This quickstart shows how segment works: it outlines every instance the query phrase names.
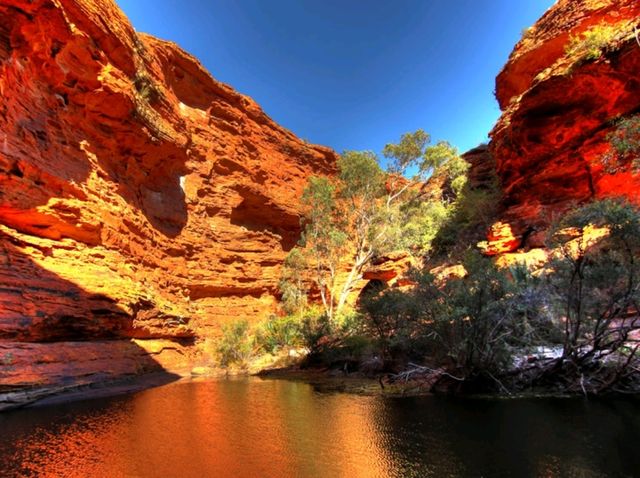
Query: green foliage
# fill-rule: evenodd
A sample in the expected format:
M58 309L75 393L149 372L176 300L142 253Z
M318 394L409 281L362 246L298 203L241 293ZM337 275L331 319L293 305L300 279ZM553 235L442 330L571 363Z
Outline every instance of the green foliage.
M329 321L325 314L308 314L303 323L303 334L305 338L305 343L309 351L308 362L321 364L325 366L332 366L354 362L359 362L372 348L372 341L363 327L363 315L354 310L345 310L333 321Z
M386 356L394 358L403 356L419 360L428 357L434 365L443 366L468 380L488 379L506 369L512 361L512 354L515 347L523 347L524 338L528 336L527 346L541 339L536 335L534 340L527 329L544 323L548 327L548 315L534 304L528 303L523 299L535 293L539 285L528 280L514 281L506 271L498 270L491 260L483 258L476 254L468 254L464 262L468 275L463 278L453 278L439 284L432 275L425 271L416 275L417 285L414 290L407 292L391 289L373 295L363 302L363 309L367 315L367 330L377 338Z
M509 279L505 273L497 269L491 260L473 254L467 256L464 265L468 274L465 278L449 280L440 288L440 298L433 291L434 283L427 283L427 294L422 296L429 302L433 302L435 296L439 310L435 313L429 336L433 356L441 363L450 363L450 367L466 378L472 380L482 376L486 377L507 368L511 360L511 355L520 326L519 315L514 302L517 285Z
M416 346L423 332L425 311L421 310L418 302L413 295L396 289L389 289L382 292L372 294L363 298L361 305L363 311L366 315L365 330L368 335L376 338L378 347L386 358L395 358L410 355L417 352Z
M303 331L303 323L300 315L290 315L283 317L272 316L259 327L256 333L256 343L258 347L268 353L273 353L285 348L299 347L305 344L305 339Z
M384 174L378 163L378 160L375 154L369 151L360 152L354 151L346 151L340 157L338 161L339 178L341 182L340 196L348 200L352 203L359 200L371 200L380 197L384 194Z
M441 181L443 190L440 198L434 198L427 200L420 198L406 202L401 205L398 217L399 226L397 247L422 255L432 252L434 240L442 235L442 230L455 219L458 210L466 194L474 194L467 191L467 173L470 165L458 154L457 149L445 142L440 142L435 145L426 147L423 152L423 159L421 166L423 173L433 172L430 180Z
M393 220L392 215L393 211L384 200L387 193L385 186L385 175L378 163L377 157L372 152L360 152L348 151L343 154L338 162L340 185L338 198L343 206L340 212L344 222L344 230L350 237L352 244L356 250L356 263L360 260L368 261L373 255L385 252L388 247L392 242L389 225Z
M606 52L619 40L625 36L626 32L617 25L604 24L593 26L579 35L571 37L565 48L565 56L580 60L595 60L599 58Z
M216 351L221 365L226 366L233 364L245 365L247 361L251 356L253 351L253 339L249 333L249 324L245 319L222 326L222 335L216 345Z
M425 175L429 175L439 168L444 165L448 165L461 175L465 171L459 171L461 165L460 161L465 162L460 157L456 148L446 141L440 141L434 145L426 147L422 159L420 166L420 171ZM457 163L454 167L451 163Z
M394 230L391 226L394 210L391 206L392 201L385 188L385 175L378 164L377 157L371 152L346 151L338 161L339 175L335 185L326 178L312 177L302 196L302 204L305 210L304 230L300 253L304 256L312 279L318 288L327 318L331 321L340 313L353 286L363 268L376 255L388 249L394 242ZM351 269L343 283L336 283L341 264L350 262L349 252L351 256ZM288 299L296 294L288 284L292 282L286 279L281 289Z
M308 254L308 261L314 269L313 278L320 292L327 313L331 318L335 305L335 296L336 278L339 265L348 245L348 237L346 233L346 224L344 216L340 214L336 197L336 188L326 177L311 177L302 197L302 203L305 209L304 231L302 236L303 254Z
M289 315L298 313L304 309L307 305L307 287L305 281L305 271L308 266L307 259L299 248L294 248L288 254L284 262L282 275L279 284L279 289L281 293L281 304L284 311Z
M304 345L312 355L318 352L322 347L325 338L331 335L333 325L329 320L328 316L322 311L316 308L311 308L304 311L300 316L300 330Z
M569 213L551 229L550 243L563 252L561 257L552 264L553 273L548 278L554 293L553 297L559 313L564 315L564 357L572 360L575 365L600 353L613 353L625 344L630 333L640 327L636 320L624 320L629 312L640 314L638 310L640 270L637 258L640 254L640 213L636 207L623 200L608 199L590 203ZM589 239L588 229L592 226L607 228L609 233L598 239ZM577 233L577 237L568 241L564 232L569 228Z
M412 166L423 157L426 145L430 142L430 136L424 130L420 129L412 133L407 133L402 135L400 140L397 144L389 143L383 149L383 154L385 157L393 160L389 168L389 172L393 174L403 174L408 168Z
M468 275L439 282L427 271L419 272L414 279L417 285L410 291L391 289L374 291L362 301L366 334L373 337L386 358L429 362L430 366L443 367L464 386L475 390L509 390L504 386L528 387L533 384L552 383L564 390L598 393L629 381L637 369L638 346L630 339L640 328L640 261L640 210L623 200L610 199L591 203L570 212L551 229L552 245L562 253L542 274L533 275L526 267L517 265L505 270L498 269L490 259L483 258L476 253L467 253L463 263ZM519 356L535 347L561 345L564 351L560 358L542 360L539 366L528 367L516 376L509 372L513 366L515 353ZM605 228L606 234L594 234L595 228Z
M489 189L472 189L465 181L457 195L455 202L451 204L448 220L441 224L432 241L433 252L441 256L454 254L467 249L470 244L474 244L484 238L485 231L496 215L500 200L500 193L496 182Z
M414 252L423 255L427 254L431 252L433 242L444 226L449 220L454 210L454 206L442 201L416 201L404 209L403 214L403 219L401 229L397 245L400 249Z
M313 176L309 178L308 184L303 193L302 198L302 204L307 207L306 216L306 224L330 225L334 215L336 202L335 197L335 186L325 177L317 177Z
M634 115L622 119L618 122L613 132L609 134L607 138L613 149L612 153L604 158L604 163L606 168L609 173L616 173L624 164L630 164L633 171L637 173L640 169L640 115Z
M465 173L468 166L460 156L456 148L446 141L440 141L434 145L430 145L430 136L420 128L417 132L403 134L399 142L386 144L382 153L387 159L391 160L388 169L392 180L391 185L392 195L396 190L398 185L393 180L395 176L404 175L411 167L417 167L418 173L416 179L423 179L428 178L445 165L451 169L451 180ZM405 180L404 185L408 185Z

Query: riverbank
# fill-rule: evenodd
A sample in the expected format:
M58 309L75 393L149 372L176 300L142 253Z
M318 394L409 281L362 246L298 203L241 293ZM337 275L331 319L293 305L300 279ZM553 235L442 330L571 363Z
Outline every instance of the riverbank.
M164 372L153 372L153 373L79 385L33 388L28 390L0 393L0 412L29 407L44 406L89 399L136 393L140 391L164 385L188 378L187 376Z
M390 379L390 374L367 376L359 372L346 373L338 369L316 368L301 369L297 365L279 368L253 369L233 368L195 367L189 371L185 370L178 373L158 372L95 383L62 387L36 389L0 394L0 412L21 408L46 406L83 400L130 394L180 381L186 382L221 381L246 377L257 377L263 380L280 380L309 384L316 392L325 394L340 393L365 396L408 397L426 396L435 394L471 398L512 399L551 398L576 398L580 393L562 393L552 389L535 389L513 393L453 393L442 390L433 390L433 382L411 377ZM640 396L640 391L635 395Z

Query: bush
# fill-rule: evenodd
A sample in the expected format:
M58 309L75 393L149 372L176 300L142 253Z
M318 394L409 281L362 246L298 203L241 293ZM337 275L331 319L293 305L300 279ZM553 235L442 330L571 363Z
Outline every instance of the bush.
M253 340L249 333L249 323L245 320L239 321L224 325L222 329L222 335L216 345L216 351L218 355L221 366L228 366L232 364L238 364L244 366L251 356L253 352Z
M509 271L498 270L491 260L480 257L477 253L468 253L464 263L468 276L439 283L428 271L416 275L417 287L408 293L397 289L389 289L367 299L362 306L367 314L368 331L376 337L386 355L395 358L404 356L410 359L428 359L435 365L444 367L470 380L492 377L509 367L514 349L532 345L541 339L529 329L537 329L540 323L550 326L548 322L549 313L527 297L534 300L540 283L521 271L519 280L510 277Z
M615 44L615 42L623 38L626 32L617 25L595 25L579 35L571 37L565 48L565 53L567 57L576 57L580 60L595 60L599 58Z
M612 152L605 157L603 162L607 171L612 174L618 172L621 166L629 164L632 171L637 173L640 169L640 115L634 115L620 120L613 131L607 138L612 147Z
M302 346L304 342L303 328L299 316L292 316L278 317L272 316L260 326L256 334L256 342L259 347L266 352L271 353L276 352L281 349Z
M489 225L495 218L500 202L500 194L496 183L487 189L472 189L468 184L464 186L456 201L451 207L451 212L448 216L448 220L443 222L432 242L434 254L441 256L452 255L460 250L460 246L466 249L469 245L484 239L485 232Z
M640 213L636 207L621 199L607 199L590 203L571 212L551 229L550 243L560 249L562 254L552 265L553 273L549 274L549 281L553 288L558 313L564 315L564 342L563 359L571 362L578 370L598 358L616 353L627 344L633 331L640 329L640 320L636 319L640 314L639 302L640 265L637 258L640 254ZM567 240L567 231L572 232L573 239ZM600 228L599 234L594 228Z
M305 309L307 305L307 288L305 282L305 270L308 266L306 259L300 249L294 248L288 254L283 265L282 276L279 283L279 287L281 294L281 304L284 311L289 315L293 315L297 314Z
M425 313L420 308L415 295L396 289L389 289L378 293L374 292L362 299L361 306L366 315L366 320L364 326L365 333L376 340L376 344L385 359L395 359L408 356L414 356L419 350L418 344L424 325Z
M464 264L468 274L465 278L449 280L441 289L442 297L438 299L442 306L441 312L435 316L429 335L432 353L440 363L449 363L451 368L468 380L486 379L508 368L511 362L511 355L521 328L520 315L515 298L515 283L509 280L506 273L497 269L491 260L479 257L476 253L467 256Z

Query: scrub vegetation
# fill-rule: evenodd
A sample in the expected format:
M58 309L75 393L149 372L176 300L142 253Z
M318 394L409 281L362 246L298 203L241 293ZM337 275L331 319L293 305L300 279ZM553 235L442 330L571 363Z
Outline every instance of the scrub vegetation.
M383 171L379 160L372 152L346 152L340 157L338 178L311 177L301 200L305 213L303 238L285 260L281 282L281 315L271 317L251 331L246 324L229 326L224 332L219 349L222 364L244 362L250 355L304 349L305 364L380 377L382 386L404 381L432 391L514 394L529 391L594 394L635 390L640 384L640 262L640 211L622 199L607 199L575 207L549 227L547 245L551 259L534 271L521 264L499 267L493 259L482 256L474 245L495 217L499 200L497 181L472 186L468 178L469 166L447 142L429 144L429 136L420 129L383 148L389 166ZM352 295L366 268L393 250L414 258L414 265L403 281L389 286L382 281L372 281L357 298ZM621 122L611 138L613 148L621 155L637 155L636 117ZM434 265L455 265L459 273L439 278Z

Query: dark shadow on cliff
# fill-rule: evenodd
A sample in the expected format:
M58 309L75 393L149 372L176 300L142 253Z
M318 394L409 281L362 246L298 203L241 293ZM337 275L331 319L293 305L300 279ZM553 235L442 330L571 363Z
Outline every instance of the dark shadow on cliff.
M297 243L300 238L301 233L300 218L277 208L268 198L249 189L240 187L237 192L243 197L242 202L231 210L230 224L243 227L247 230L277 236L284 252L289 252Z
M159 374L158 384L175 380L179 377L168 372L145 350L129 339L133 324L133 317L108 297L88 292L78 285L42 268L19 249L24 246L19 239L0 233L0 410L25 405L49 396L80 389L103 388L115 381L134 378L152 372Z
M0 310L0 339L31 342L99 340L119 338L125 337L132 328L133 318L108 297L98 294L91 294L80 287L42 268L19 250L19 240L11 236L0 233L0 302L3 306ZM48 255L52 251L42 251Z

